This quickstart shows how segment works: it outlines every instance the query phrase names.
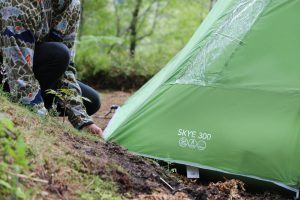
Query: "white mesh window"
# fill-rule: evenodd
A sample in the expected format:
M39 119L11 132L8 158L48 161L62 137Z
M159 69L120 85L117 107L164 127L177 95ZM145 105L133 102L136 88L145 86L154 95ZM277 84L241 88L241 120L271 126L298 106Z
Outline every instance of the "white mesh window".
M190 60L188 64L182 72L177 76L176 81L172 84L183 84L206 85L212 84L216 79L216 77L208 77L205 72L211 67L214 62L222 56L223 58L225 55L225 60L228 60L235 48L228 49L229 45L237 46L242 44L242 40L246 34L251 28L260 15L264 10L270 1L271 0L238 0L229 13L218 27L205 39L201 42L201 46L196 54Z

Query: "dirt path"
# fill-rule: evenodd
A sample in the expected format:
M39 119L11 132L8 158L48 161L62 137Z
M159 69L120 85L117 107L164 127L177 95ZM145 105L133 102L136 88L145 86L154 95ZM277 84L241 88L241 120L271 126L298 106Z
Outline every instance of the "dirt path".
M110 143L101 143L88 141L84 141L74 138L70 139L69 135L65 135L66 142L83 155L86 159L87 169L100 176L104 177L112 175L113 179L119 186L119 193L124 197L129 193L133 195L129 198L144 199L229 199L286 199L288 198L267 192L263 194L253 194L247 193L244 189L243 183L237 180L232 180L204 185L189 180L179 175L171 173L161 168L156 162L133 155L129 153L125 150L118 146ZM110 105L122 105L125 100L130 96L130 93L122 92L118 91L114 92L105 92L102 93L102 105L101 109L94 117L97 124L104 129L111 117L111 115L107 118L102 117L110 110ZM119 165L121 168L112 168L113 165ZM171 189L168 184L173 188Z
M107 115L107 117L103 117L110 111L110 107L113 105L122 105L128 98L128 97L132 94L128 92L116 91L102 91L101 94L101 107L99 111L99 112L94 115L94 120L96 123L98 125L104 130L112 116L112 114Z

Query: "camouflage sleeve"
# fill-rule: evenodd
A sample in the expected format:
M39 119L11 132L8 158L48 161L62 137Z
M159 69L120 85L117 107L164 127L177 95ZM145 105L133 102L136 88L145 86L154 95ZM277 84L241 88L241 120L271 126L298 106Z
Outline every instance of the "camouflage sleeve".
M86 113L86 110L81 99L82 98L78 98L75 96L80 95L81 97L81 90L75 78L75 72L70 66L68 70L68 71L65 72L64 76L61 80L59 84L59 88L64 88L71 89L73 90L75 95L66 107L66 113L70 122L75 128L80 129L90 124L93 124L92 118Z
M21 4L16 1L11 1L0 1L0 52L2 59L1 68L6 81L8 81L10 92L14 101L19 101L24 104L33 106L42 112L46 113L40 91L39 83L34 76L33 69L33 60L34 48L37 35L38 25L41 19L39 6L31 1L24 0L22 4Z
M81 8L79 0L63 0L57 1L53 0L53 16L51 24L50 33L49 37L51 41L63 42L70 50L71 58L71 62L67 70L64 75L61 79L59 84L59 88L64 88L71 89L75 91L75 95L81 96L81 91L80 87L77 82L76 77L76 70L73 64L73 62L75 55L75 49L74 45L77 31L79 26L80 14ZM73 98L69 105L66 106L67 110L67 114L70 122L72 123L74 127L80 129L85 126L93 123L92 119L87 113L82 101L80 98Z

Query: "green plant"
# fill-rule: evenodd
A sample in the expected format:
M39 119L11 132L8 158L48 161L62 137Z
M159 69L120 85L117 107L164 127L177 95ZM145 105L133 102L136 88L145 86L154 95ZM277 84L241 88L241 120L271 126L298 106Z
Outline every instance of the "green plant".
M84 100L89 102L91 101L87 98L83 97L82 96L77 94L77 92L72 89L68 89L62 88L63 89L54 90L50 89L46 91L48 93L46 94L51 94L55 96L55 98L59 99L63 105L63 110L64 108L63 115L63 124L65 121L66 110L72 101L80 101Z
M15 129L14 129L12 121L6 118L0 117L0 158L1 156L0 165L0 197L6 197L10 196L12 200L13 199L24 199L28 196L24 189L24 186L19 182L19 178L26 169L28 169L28 162L26 156L26 145L24 141L20 136L20 133Z
M162 169L163 168L170 173L177 173L177 169L175 166L174 168L171 162L167 162L162 164L161 165Z

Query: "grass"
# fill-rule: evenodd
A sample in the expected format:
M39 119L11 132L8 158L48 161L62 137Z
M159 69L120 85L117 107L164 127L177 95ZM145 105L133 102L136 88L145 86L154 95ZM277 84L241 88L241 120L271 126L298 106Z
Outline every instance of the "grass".
M118 188L111 178L103 180L100 176L96 176L87 169L84 162L85 155L76 151L70 143L63 136L67 135L70 139L74 138L91 141L95 141L104 142L99 137L75 130L70 124L63 124L61 119L49 117L41 118L31 112L26 108L14 103L9 102L5 94L1 92L0 97L1 106L0 107L0 114L8 118L13 122L15 127L19 130L27 145L27 151L26 156L28 160L30 168L25 172L24 177L18 179L27 189L29 197L25 199L83 199L87 200L100 199L121 199L117 193ZM48 181L48 184L38 181L33 180L41 180ZM9 199L10 197L5 196L0 199Z

